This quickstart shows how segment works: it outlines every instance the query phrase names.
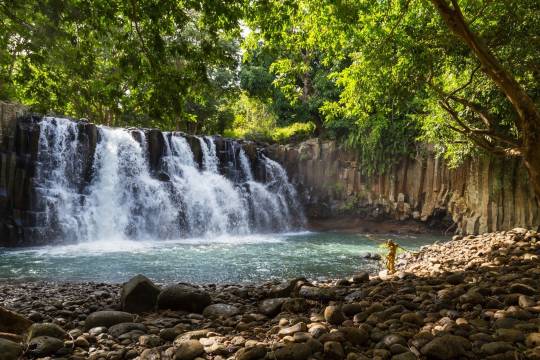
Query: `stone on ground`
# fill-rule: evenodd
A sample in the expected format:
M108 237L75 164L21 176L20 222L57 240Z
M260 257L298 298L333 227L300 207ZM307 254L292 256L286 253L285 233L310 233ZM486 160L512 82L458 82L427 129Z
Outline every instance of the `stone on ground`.
M137 275L122 285L121 296L121 304L122 310L131 313L140 313L155 311L158 296L160 292L160 288L153 283L153 282L143 275Z
M210 296L207 292L192 286L186 285L171 285L162 290L157 299L158 307L160 309L180 310L197 313L201 313L211 302Z
M86 318L85 323L85 329L89 330L90 329L98 327L106 327L108 328L114 325L121 323L132 322L134 318L133 315L125 312L110 310L103 311L99 311L92 313Z

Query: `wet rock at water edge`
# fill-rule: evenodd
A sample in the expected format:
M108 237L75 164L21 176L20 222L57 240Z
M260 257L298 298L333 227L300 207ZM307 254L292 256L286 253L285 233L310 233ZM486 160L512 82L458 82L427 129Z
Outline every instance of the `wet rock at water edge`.
M273 299L268 299L264 300L259 304L258 308L261 313L272 317L276 315L281 312L281 309L283 305L288 299L289 298L271 298Z
M285 281L279 284L274 286L269 290L268 295L269 297L276 298L290 297L299 285L308 281L304 277L300 277L291 280Z
M158 296L160 292L160 288L153 283L153 282L143 275L137 275L124 284L121 291L121 302L122 310L131 313L137 313L150 312L155 310Z
M300 288L299 292L299 296L303 297L307 299L323 301L327 301L332 300L336 298L336 294L335 290L331 288L327 288L311 286L304 285Z
M179 310L198 313L202 313L205 307L211 304L211 297L207 292L192 286L186 285L171 285L162 290L157 299L158 304L158 308L162 309Z

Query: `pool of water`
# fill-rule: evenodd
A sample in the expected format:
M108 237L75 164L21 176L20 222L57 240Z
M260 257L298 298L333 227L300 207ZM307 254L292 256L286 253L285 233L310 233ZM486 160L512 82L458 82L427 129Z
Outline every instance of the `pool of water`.
M302 276L312 279L330 278L349 275L361 270L376 271L379 265L377 261L364 259L367 253L384 253L381 243L386 239L391 238L407 249L413 250L436 241L445 241L446 238L429 235L376 235L329 233L300 232L283 234L268 234L185 239L174 241L123 241L107 240L60 246L53 246L19 249L0 248L0 279L117 282L122 282L137 274L141 273L158 282L224 283L241 282L254 282Z

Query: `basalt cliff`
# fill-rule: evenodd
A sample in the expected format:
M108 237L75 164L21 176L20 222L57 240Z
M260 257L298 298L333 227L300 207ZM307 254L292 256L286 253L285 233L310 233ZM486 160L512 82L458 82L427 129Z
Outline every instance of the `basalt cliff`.
M346 213L370 219L417 220L438 226L450 233L474 234L511 229L515 227L536 228L540 225L540 211L536 203L532 188L529 184L526 170L517 159L472 158L457 168L450 168L427 146L413 158L403 158L386 174L374 176L365 176L362 171L362 164L354 151L345 149L334 141L322 141L318 139L310 139L299 144L270 146L268 150L272 157L284 166L297 187L309 218L339 217Z

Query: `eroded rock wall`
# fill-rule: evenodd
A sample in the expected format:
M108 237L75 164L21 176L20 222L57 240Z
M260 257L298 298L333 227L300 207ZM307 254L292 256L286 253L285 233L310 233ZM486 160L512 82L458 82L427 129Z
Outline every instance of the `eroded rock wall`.
M13 244L21 237L20 230L21 223L30 219L33 214L28 211L30 207L30 195L31 179L34 171L32 154L32 149L37 143L37 139L29 132L24 132L24 124L17 125L15 121L16 117L24 112L24 108L17 105L0 102L0 239L2 244Z
M362 165L354 151L343 150L336 142L312 139L296 145L273 145L267 149L273 158L284 165L290 176L297 185L308 214L312 218L337 216L343 213L352 213L367 217L387 217L401 220L414 219L432 223L455 224L448 229L461 233L473 234L510 229L516 227L537 228L540 224L540 213L532 189L529 185L527 172L517 159L498 159L476 158L468 161L458 168L452 170L428 148L412 159L403 159L389 172L380 176L364 176L361 171Z

